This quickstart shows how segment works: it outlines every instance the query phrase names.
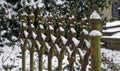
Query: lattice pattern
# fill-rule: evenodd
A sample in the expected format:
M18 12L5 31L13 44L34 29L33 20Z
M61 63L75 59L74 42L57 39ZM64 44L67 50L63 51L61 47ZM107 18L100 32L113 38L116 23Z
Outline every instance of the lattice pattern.
M76 36L76 32L75 28L76 20L74 15L72 15L67 19L68 23L66 24L65 22L65 18L61 13L58 18L59 19L54 19L53 15L50 12L46 18L45 18L41 12L40 15L37 16L37 28L35 25L35 17L33 12L31 11L30 15L27 15L24 11L21 15L21 19L22 23L20 33L20 39L22 46L21 46L23 58L23 63L25 59L25 51L28 50L30 51L30 59L31 65L30 67L31 71L33 71L34 68L32 67L34 66L33 57L34 52L38 52L40 62L39 63L39 71L42 71L42 55L45 54L48 56L48 70L51 71L52 71L51 64L52 61L51 60L53 56L57 56L59 64L58 67L59 71L62 71L62 60L64 59L64 55L68 55L68 59L70 66L70 71L72 71L74 70L73 66L75 61L76 61L76 55L77 53L80 57L80 63L83 69L84 70L88 64L88 60L90 53L90 49L89 51L90 45L89 40L85 39L88 34L88 33L84 28L82 32L81 30L80 37L80 39L77 39ZM85 45L88 47L85 54L81 49L82 48L84 43L88 45ZM54 20L57 20L57 22L55 25ZM23 68L22 67L23 71L25 68L25 64ZM66 27L67 24L67 30L66 29L65 25ZM65 37L66 35L67 33L67 37ZM66 30L67 32L65 33ZM55 27L56 26L58 27Z

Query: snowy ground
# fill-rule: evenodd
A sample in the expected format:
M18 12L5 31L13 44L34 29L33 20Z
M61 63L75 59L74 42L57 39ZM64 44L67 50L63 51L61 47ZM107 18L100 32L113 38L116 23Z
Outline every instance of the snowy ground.
M1 51L0 56L0 71L6 71L6 70L8 66L9 71L21 71L22 62L21 61L21 55L22 57L21 52L21 50L19 45L18 45L19 43L17 42L16 44L10 47L7 45L2 46L4 47L0 47L0 53ZM120 51L115 51L104 48L102 48L101 50L102 54L101 52L102 56L102 68L106 71L119 71L120 67ZM47 67L48 62L47 57L46 55L43 55L43 67L44 71L47 71L48 65ZM55 71L56 71L56 70L58 66L58 61L56 57L54 56L52 61L53 61L52 65L53 65L52 69ZM64 71L69 71L67 70L69 63L67 59L67 57L66 55L63 61L63 65ZM30 55L29 57L29 52L27 49L27 55L26 53L27 61L26 59L27 70L29 71L30 66L29 59ZM38 64L38 60L37 53L35 53L35 58L34 56L35 62L35 71L38 71L38 66L37 68ZM81 71L79 70L80 66L79 62L78 61L74 63L76 64L74 65L76 70L74 71ZM8 42L10 41L5 39L4 41L0 43L0 44L3 43L3 44L10 43ZM78 59L79 61L79 58Z

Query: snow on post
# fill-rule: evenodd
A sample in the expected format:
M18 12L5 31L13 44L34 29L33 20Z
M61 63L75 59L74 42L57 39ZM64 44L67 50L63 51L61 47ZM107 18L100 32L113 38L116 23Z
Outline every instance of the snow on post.
M57 38L53 35L51 33L51 37L53 44L55 42Z
M23 23L23 27L27 27L26 23Z
M90 44L91 45L89 41L85 39L84 41L86 44L87 48L90 48Z
M79 53L82 59L84 58L85 53L83 53L83 52L79 47L78 49Z
M102 33L101 32L97 30L94 30L90 32L89 36L102 36Z
M24 30L24 33L26 39L28 36L28 32Z
M60 26L59 28L61 32L64 32L64 29Z
M44 29L43 25L39 24L41 25L39 25L40 29Z
M68 46L66 46L67 52L68 50L69 57L71 57L72 53L72 52Z
M96 10L95 9L91 15L90 14L90 19L100 19L101 20L102 19L99 14L98 14Z
M49 25L49 29L52 30L54 30L53 26Z
M85 35L88 35L88 31L85 29L82 30Z
M72 40L76 48L78 46L79 42L79 40L78 40L74 37L73 36Z
M46 41L45 43L46 47L48 50L49 53L51 47Z
M58 45L59 44L55 44L57 52L60 54L61 49L60 48Z
M76 32L74 28L70 28L70 30L72 33L76 33Z
M37 46L39 49L40 51L41 45L37 39L36 42Z
M67 39L65 37L61 36L62 41L64 45L67 43Z
M33 33L32 31L32 35L35 40L37 36L34 32Z
M46 38L46 37L42 32L41 35L42 38L44 42Z

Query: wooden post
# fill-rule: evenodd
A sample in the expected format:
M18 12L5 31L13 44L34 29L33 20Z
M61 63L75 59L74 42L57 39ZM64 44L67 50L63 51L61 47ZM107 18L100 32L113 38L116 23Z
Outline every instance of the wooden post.
M42 55L39 54L39 71L42 71L42 63L43 65L42 60L43 60Z
M26 71L26 48L27 50L26 41L27 43L26 39L25 39L23 47L21 48L22 50L22 71Z
M93 12L90 17L90 23L92 31L90 32L91 44L91 49L90 47L91 51L91 71L101 71L101 44L100 46L101 41L101 37L102 35L100 31L101 27L101 18L99 14L98 15L97 7L95 4L93 7L93 10L94 8Z
M26 71L26 56L27 42L27 37L23 37L26 35L23 33L25 29L25 32L27 30L27 26L25 26L25 23L27 23L27 14L24 10L20 17L22 23L22 27L21 25L20 30L21 28L19 37L22 41L23 42L25 43L23 44L22 44L21 48L22 52L22 71Z
M62 59L58 59L58 71L62 71Z
M48 71L52 71L52 56L48 56Z
M61 50L59 54L57 55L58 61L58 71L62 71L63 70L62 67L62 62L64 58L64 54L66 49L64 47L66 46L62 45L64 46L61 46Z
M74 57L71 57L69 61L69 67L70 71L74 71L74 61L75 61Z
M31 42L29 47L30 55L30 71L34 71L34 57L35 45L35 41L36 37L33 36L33 31L35 33L34 20L35 20L34 11L33 9L32 9L29 16L30 25L29 28L29 33L28 38L30 41Z
M43 70L42 66L43 68L43 61L42 63L43 57L42 58L44 51L44 45L46 44L42 44L41 48L38 53L39 57L39 71L43 71L42 68ZM43 41L42 43L44 43Z
M34 52L30 52L30 71L34 71Z

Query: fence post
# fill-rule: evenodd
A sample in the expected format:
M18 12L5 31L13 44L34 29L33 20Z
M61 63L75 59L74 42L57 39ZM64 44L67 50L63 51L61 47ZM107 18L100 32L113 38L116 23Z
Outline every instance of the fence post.
M25 42L23 47L22 48L22 71L26 71L26 48L27 50L26 41L27 43L26 39L24 42Z
M91 71L101 71L101 44L100 46L101 41L101 37L102 35L100 31L101 27L101 19L100 14L99 16L97 9L98 11L98 9L97 5L94 5L93 8L93 12L90 17L90 21L91 29L92 30L89 35L91 40L91 49L90 47L91 55Z
M30 44L29 48L30 54L30 71L34 71L34 58L35 44L35 39L36 39L35 35L34 31L35 32L34 22L35 18L34 14L34 10L32 9L29 16L29 22L30 20L29 24L30 22L29 31L29 37L27 38L29 38L31 43ZM33 34L34 32L34 36Z
M27 24L27 14L24 10L20 16L20 19L22 23L22 26L20 28L20 32L19 37L21 41L21 43L23 43L21 47L22 53L22 71L26 71L26 56L27 42L27 36L25 37L24 31L28 30L27 29L26 22Z

